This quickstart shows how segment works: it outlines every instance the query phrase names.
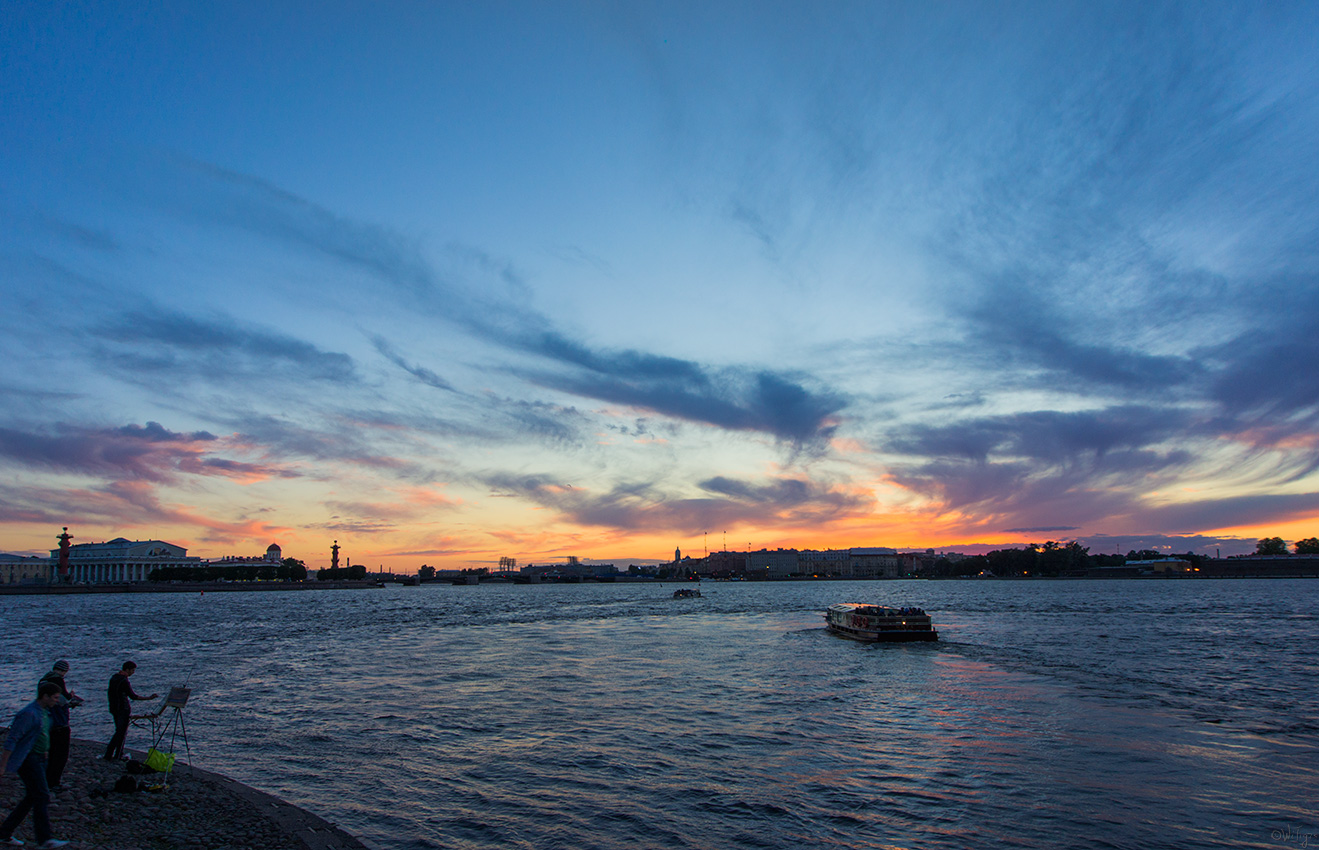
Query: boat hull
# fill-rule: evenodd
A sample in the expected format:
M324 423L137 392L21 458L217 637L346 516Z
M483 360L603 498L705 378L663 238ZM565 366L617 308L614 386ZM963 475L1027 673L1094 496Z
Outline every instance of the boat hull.
M867 642L925 642L938 640L938 634L928 615L918 609L897 609L853 603L841 603L830 607L825 616L827 627L833 633L855 640Z

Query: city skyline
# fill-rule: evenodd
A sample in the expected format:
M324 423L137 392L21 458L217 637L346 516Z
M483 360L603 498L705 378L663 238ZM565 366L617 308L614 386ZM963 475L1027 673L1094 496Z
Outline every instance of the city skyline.
M862 3L806 4L510 4L506 6L173 4L166 9L110 4L15 7L0 38L0 353L9 365L0 379L0 552L46 554L64 525L82 541L158 537L208 558L278 544L288 553L324 553L335 539L362 564L400 570L562 559L651 562L727 539L728 549L880 547L971 551L1073 539L1095 551L1252 552L1257 538L1319 535L1319 305L1315 253L1319 228L1319 11L1308 5L1021 4L1003 8Z

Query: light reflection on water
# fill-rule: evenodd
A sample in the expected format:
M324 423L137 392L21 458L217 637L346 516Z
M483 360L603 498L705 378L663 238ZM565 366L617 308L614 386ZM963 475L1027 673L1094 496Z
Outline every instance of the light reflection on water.
M190 677L195 695L186 712L194 761L297 802L387 848L650 848L1275 847L1274 829L1315 829L1316 666L1314 603L1319 582L1109 582L707 583L702 599L672 600L670 589L648 585L387 588L379 591L0 598L0 704L16 710L55 656L69 657L71 685L93 701L75 716L75 735L105 739L111 730L99 694L122 657L138 660L137 689L161 691ZM943 638L938 644L861 645L825 633L820 612L834 601L919 605L932 613Z

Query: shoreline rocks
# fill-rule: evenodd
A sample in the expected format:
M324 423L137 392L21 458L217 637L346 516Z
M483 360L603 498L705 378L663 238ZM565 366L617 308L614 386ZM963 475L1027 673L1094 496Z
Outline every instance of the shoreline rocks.
M369 850L365 843L309 812L227 778L184 764L176 764L165 790L114 791L116 782L126 775L125 764L102 761L103 743L74 739L63 779L64 792L53 797L50 813L53 838L70 841L69 850L176 850L180 848L203 848L207 850ZM0 819L22 797L22 782L11 774L0 782ZM30 814L14 836L35 845ZM149 786L157 783L164 774L148 774L132 777ZM144 754L132 753L135 758L144 759Z

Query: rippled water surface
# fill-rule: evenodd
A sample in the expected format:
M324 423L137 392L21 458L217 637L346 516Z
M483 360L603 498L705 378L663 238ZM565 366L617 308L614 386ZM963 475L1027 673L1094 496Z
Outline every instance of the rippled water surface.
M672 585L633 584L390 588L360 591L0 597L0 710L13 714L57 656L71 660L70 686L91 700L74 715L75 736L109 739L104 685L124 657L140 663L133 684L143 694L187 682L195 690L185 716L194 763L288 798L384 848L965 848L969 847L1186 848L1297 847L1318 830L1316 745L1319 741L1319 581L1218 581L705 583L701 599L671 600ZM943 638L936 644L862 645L826 633L821 611L837 600L921 606L932 614ZM135 728L129 747L146 746L148 731Z

